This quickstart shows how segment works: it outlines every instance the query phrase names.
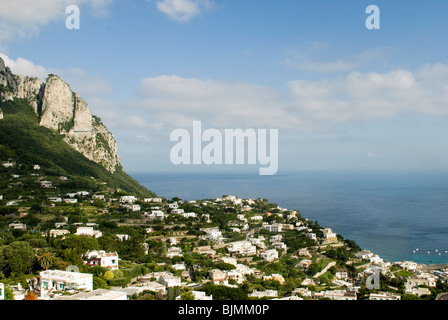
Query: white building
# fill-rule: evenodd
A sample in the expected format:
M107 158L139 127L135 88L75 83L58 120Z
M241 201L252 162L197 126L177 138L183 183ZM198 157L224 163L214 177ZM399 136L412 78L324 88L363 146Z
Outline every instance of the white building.
M170 209L177 209L179 207L177 202L173 202L175 203L169 203L168 206Z
M119 260L117 252L107 252L103 250L98 251L96 250L92 250L84 254L82 258L84 262L88 265L93 266L99 266L104 268L108 268L112 270L117 270L119 267Z
M205 239L218 240L222 238L222 232L216 227L212 228L201 228L200 230L206 233L206 234L204 237Z
M270 232L282 232L283 225L279 223L272 223L274 224L264 226L264 228Z
M317 240L317 237L315 233L308 233L305 235L309 238L313 240Z
M146 290L151 291L157 293L164 294L162 295L166 294L166 289L165 285L161 284L157 282L151 281L150 282L144 281L144 285L139 287L142 291ZM143 276L142 279L143 279L147 276Z
M56 270L48 270L40 272L40 291L41 297L46 297L48 293L55 291L64 291L72 289L75 290L84 290L89 292L93 290L93 275L91 274L75 272L64 271Z
M236 269L232 269L234 270L227 270L226 273L225 271L227 280L231 280L229 279L235 280L238 284L242 284L243 283L245 279L244 280L244 275L239 271Z
M213 300L212 295L208 296L207 297L206 292L201 291L197 291L193 290L192 292L195 300L202 300L200 301L209 300Z
M124 241L129 239L129 235L125 234L116 234L116 236L120 241Z
M138 200L137 199L135 196L121 196L120 198L120 202L123 203L132 203Z
M238 213L237 218L242 221L247 221L247 220L243 214L239 214Z
M395 294L391 292L381 292L381 291L377 293L370 293L369 298L369 300L401 300L401 296L399 294Z
M315 292L312 297L319 299L320 298L328 298L332 300L357 300L357 298L356 293L352 291L340 290L331 290L327 291Z
M69 296L65 295L56 297L50 300L95 300L120 301L127 300L127 296L126 292L113 290L103 289L97 289L91 292L83 292Z
M261 253L260 252L260 257L267 261L272 261L278 258L278 251L275 249L269 249L271 250L267 250Z
M25 231L27 227L26 228L26 224L20 223L12 223L7 226L11 229L18 230L23 230Z
M69 230L59 229L51 229L49 233L50 237L54 237L63 236L70 233L70 231Z
M323 231L323 241L326 243L333 243L338 241L336 233L332 232L332 229L330 228L325 228Z
M215 255L216 253L216 251L210 246L202 246L198 247L194 247L193 249L193 252L200 254L211 255Z
M185 218L196 218L196 213L194 212L183 212L185 213L181 213L181 216Z
M249 293L249 297L253 297L260 298L267 297L276 298L278 295L278 291L276 290L272 290L260 291L254 290L250 295Z
M52 188L53 186L51 181L41 181L40 184L42 188Z
M166 287L172 287L181 286L181 277L175 276L173 274L166 272L163 272L159 273L157 280L158 283L162 284Z
M418 264L416 262L410 261L402 261L400 262L396 262L394 263L402 268L402 269L413 272L417 271L418 267Z
M172 267L173 268L176 270L180 270L181 271L186 270L186 265L183 263L176 263L178 264L173 264Z
M13 162L8 161L10 162L3 162L2 164L5 168L9 168L14 166L16 164Z
M145 217L150 220L164 220L165 216L164 212L160 210L152 210L150 214L145 213Z
M243 276L248 275L253 275L255 273L255 269L248 266L244 264L237 264L236 266L236 270L242 274Z
M269 241L272 243L277 242L283 241L281 240L283 239L282 235L278 234L276 235L271 236Z
M306 288L297 288L293 290L292 293L293 296L298 295L298 294L306 298L311 298L312 296L312 291Z
M208 273L210 280L214 282L216 284L224 281L227 280L227 277L225 272L219 269L213 269L208 272Z
M253 244L249 241L237 241L228 244L228 249L229 253L234 254L248 255L252 255L256 254L256 246L252 245Z
M412 288L422 286L436 287L436 279L434 276L427 274L429 275L421 275L414 277L408 277L406 280L405 286L408 290L408 288Z
M98 195L92 195L92 200L105 200L105 195L101 194L96 194Z
M420 287L415 287L411 288L406 288L404 293L411 294L419 296L426 295L430 295L431 293L431 292L428 288Z
M355 253L355 257L360 258L365 260L369 260L370 257L373 257L374 254L368 250L362 249L364 250L358 251L360 252Z
M182 250L178 247L171 247L167 249L167 257L172 258L175 256L183 256Z
M146 203L158 203L162 202L162 198L144 198L143 202L144 201Z
M93 227L78 227L77 230L76 235L85 236L89 236L93 237L98 238L102 236L102 233L99 231L93 229Z
M259 236L259 238L249 238L249 240L252 244L261 249L265 249L266 248L265 239L263 236Z
M303 256L312 257L312 256L309 251L308 248L300 248L298 252L299 256Z
M272 246L276 249L281 250L285 250L286 252L287 248L287 245L285 243L281 242L275 242L277 243L273 243Z
M312 264L312 260L304 259L300 261L295 265L297 266L305 268L307 268Z
M279 274L270 274L272 275L264 276L263 275L263 279L264 281L268 280L272 280L280 282L282 284L286 283L285 282L285 280L283 276Z

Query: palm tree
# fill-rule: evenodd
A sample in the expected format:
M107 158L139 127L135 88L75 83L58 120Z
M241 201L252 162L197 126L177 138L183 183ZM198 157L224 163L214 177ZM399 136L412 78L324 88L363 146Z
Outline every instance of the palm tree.
M51 252L45 252L38 256L37 255L37 259L41 267L46 270L51 266L54 261L54 257Z

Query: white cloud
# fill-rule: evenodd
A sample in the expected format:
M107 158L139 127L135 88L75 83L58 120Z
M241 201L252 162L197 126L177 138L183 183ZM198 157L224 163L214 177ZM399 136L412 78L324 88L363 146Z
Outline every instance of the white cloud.
M33 62L27 59L20 57L15 60L0 52L0 57L5 61L5 65L9 67L13 74L25 76L36 77L45 83L47 76L51 73L59 76L67 83L68 83L73 91L79 93L82 98L107 94L111 92L112 88L110 84L99 76L93 75L80 68L56 69L48 69Z
M206 10L210 9L213 4L210 0L162 0L156 2L157 9L165 14L171 19L175 21L182 22L188 21L195 16L200 14Z
M0 30L3 30L0 34L0 45L4 46L5 43L17 38L25 38L30 37L38 33L43 26L54 21L60 21L62 27L65 27L65 20L68 16L65 12L66 7L70 5L77 5L88 9L89 14L97 16L103 16L108 13L108 8L113 0L43 0L39 1L31 0L16 0L12 1L2 1L0 13Z
M439 115L448 114L448 64L426 65L414 72L398 69L383 73L368 73L352 72L345 76L331 79L324 79L317 81L295 80L289 82L284 90L243 82L228 82L208 79L184 78L177 76L161 76L143 79L140 88L141 98L136 98L128 103L137 112L150 114L149 123L159 123L158 128L186 127L194 120L201 120L208 126L219 128L279 128L292 132L316 131L327 130L337 123L354 123L413 114Z
M343 78L332 80L324 80L312 83L300 81L290 82L290 88L297 107L302 110L307 110L312 117L336 121L365 121L407 114L446 114L448 110L448 78L447 74L442 78L437 78L437 74L441 73L442 66L426 66L414 73L406 70L394 70L387 73L365 73L353 72ZM308 87L317 87L316 91L303 90Z
M155 117L169 126L181 126L194 120L205 120L208 125L222 128L231 125L236 126L269 127L293 125L295 121L286 114L284 109L276 109L281 98L276 90L268 87L242 82L229 82L212 80L187 79L176 76L161 76L153 78L147 78L142 80L140 89L143 99L133 102L137 106L142 106Z
M14 74L18 75L36 77L44 81L49 73L47 69L39 65L34 64L32 61L20 57L15 60L11 59L6 55L0 52L0 57L5 61L5 65L9 67Z

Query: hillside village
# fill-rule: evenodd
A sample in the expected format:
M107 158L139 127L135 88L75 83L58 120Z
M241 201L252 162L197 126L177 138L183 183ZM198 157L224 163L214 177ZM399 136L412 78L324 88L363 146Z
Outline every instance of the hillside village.
M267 299L296 300L320 299L343 300L386 300L437 299L447 292L448 270L432 266L420 265L411 261L389 262L373 253L358 247L354 241L345 239L331 230L303 217L298 210L283 208L264 199L241 199L235 196L225 195L220 198L188 201L177 198L139 197L111 187L93 177L81 183L71 177L50 175L39 164L29 165L18 163L14 158L2 159L0 172L0 299L31 300L251 300ZM365 283L374 272L379 272L379 288L368 288Z

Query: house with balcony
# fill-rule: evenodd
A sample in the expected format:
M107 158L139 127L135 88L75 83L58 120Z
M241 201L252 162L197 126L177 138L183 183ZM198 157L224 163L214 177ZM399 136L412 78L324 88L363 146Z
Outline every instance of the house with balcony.
M93 266L98 266L109 269L113 270L117 270L119 267L119 258L117 252L107 252L103 250L97 251L98 250L93 250L85 253L82 257L83 261L88 265Z

